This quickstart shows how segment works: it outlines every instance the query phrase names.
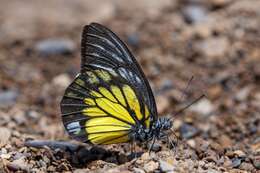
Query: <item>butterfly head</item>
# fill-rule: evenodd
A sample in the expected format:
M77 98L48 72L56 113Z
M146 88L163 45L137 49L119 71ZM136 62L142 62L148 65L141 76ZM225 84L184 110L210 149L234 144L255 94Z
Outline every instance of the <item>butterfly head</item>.
M171 129L172 125L172 121L169 118L163 117L159 118L158 119L154 124L151 130L152 136L156 137L158 139L162 137L164 137L168 134L166 132Z

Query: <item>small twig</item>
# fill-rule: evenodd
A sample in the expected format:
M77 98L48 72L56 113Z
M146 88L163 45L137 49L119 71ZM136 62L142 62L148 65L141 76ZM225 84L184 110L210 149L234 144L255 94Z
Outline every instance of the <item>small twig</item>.
M24 145L28 147L42 148L46 146L52 149L61 149L65 151L73 151L71 152L79 150L79 148L86 147L82 145L69 142L61 141L42 140L29 140L25 142Z

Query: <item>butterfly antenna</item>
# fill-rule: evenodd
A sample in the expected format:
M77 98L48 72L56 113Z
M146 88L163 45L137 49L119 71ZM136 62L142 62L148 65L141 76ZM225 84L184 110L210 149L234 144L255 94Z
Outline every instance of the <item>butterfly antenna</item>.
M173 151L174 153L172 154L176 153L177 149L176 144L173 142L174 140L173 141L169 135L167 137L168 147L171 149L173 149ZM177 141L176 143L178 143L178 138ZM171 150L171 151L172 151L172 150Z
M173 118L184 111L185 110L200 100L204 97L205 97L205 94L202 94L201 96L194 100L192 102L185 106L175 113L171 119Z
M186 93L187 95L188 89L194 77L193 75L189 80L184 90L183 91L182 96L181 94L180 100L182 101L185 95Z
M149 151L149 156L151 152L155 143L156 138L154 137L153 136L152 143L149 148L148 153Z

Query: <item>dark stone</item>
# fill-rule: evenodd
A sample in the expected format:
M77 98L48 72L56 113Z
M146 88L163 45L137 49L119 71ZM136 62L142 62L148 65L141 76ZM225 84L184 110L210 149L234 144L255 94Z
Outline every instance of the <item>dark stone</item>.
M238 158L236 157L232 159L232 168L238 168L242 162L241 158Z
M205 21L207 17L207 13L206 9L202 6L196 5L189 5L185 7L184 6L183 13L184 19L185 19L187 23L196 23L200 22Z
M139 44L140 39L138 34L134 33L131 34L127 36L127 41L130 46L137 47Z
M184 123L180 128L181 137L187 139L191 138L198 134L199 132L199 130L195 127L186 123Z
M0 91L0 107L4 107L9 106L15 104L17 98L19 94L18 91L14 90L10 90L6 91Z
M75 49L75 46L73 42L69 40L65 39L48 39L38 42L35 46L35 50L42 56L60 55L64 55L72 53Z

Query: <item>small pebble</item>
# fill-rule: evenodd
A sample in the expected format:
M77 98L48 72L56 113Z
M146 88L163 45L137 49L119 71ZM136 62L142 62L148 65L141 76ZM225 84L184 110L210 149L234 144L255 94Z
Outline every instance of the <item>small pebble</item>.
M8 143L11 136L11 132L8 128L2 127L0 127L0 147L1 147L7 144Z
M225 55L228 50L227 48L229 47L229 42L226 37L213 37L205 39L197 45L199 50L203 53L204 56L208 58L212 61L212 58L214 61L214 58L221 58Z
M151 152L150 155L147 151L146 153L143 153L141 157L141 160L146 161L150 160L156 157L155 153Z
M254 156L252 160L253 160L253 164L256 169L260 169L260 155L256 156Z
M155 171L155 170L159 168L159 163L154 161L151 161L147 163L144 165L144 170L149 173L151 173Z
M214 110L214 107L210 100L206 99L203 99L201 100L197 103L191 106L190 109L190 110L198 113L199 114L206 116L210 115Z
M164 79L162 82L160 87L156 93L157 94L159 95L165 93L167 91L172 89L173 87L172 81L169 79Z
M254 170L254 166L250 163L245 162L241 163L241 165L239 167L239 169L245 170L251 172Z
M3 159L10 159L11 158L11 154L0 154L0 158Z
M122 164L128 162L129 160L126 155L120 154L119 155L117 159L120 164Z
M217 7L221 7L226 5L232 0L210 0L211 4Z
M220 173L222 172L211 168L210 167L207 171L207 173Z
M29 172L30 168L28 164L27 164L23 158L15 160L14 161L9 163L7 166L8 168L14 171L23 170L21 171Z
M174 166L171 164L165 161L161 160L159 161L160 165L160 170L163 172L169 172L174 171Z
M182 126L183 122L181 120L177 119L176 118L173 122L173 127L172 128L176 130L177 129L178 129Z
M223 148L227 148L232 146L233 144L232 139L230 139L230 137L226 135L224 135L224 134L219 137L219 142Z
M223 166L226 167L230 167L232 164L231 158L230 160L227 156L224 160L224 162Z
M245 101L248 97L250 93L252 88L250 87L246 87L242 89L237 92L235 96L236 100L241 101Z
M225 155L230 158L233 158L234 156L234 152L229 150L227 151L226 151Z
M201 22L206 21L207 17L207 11L203 6L195 5L190 5L186 6L183 10L183 14L185 19L188 23L197 23Z
M233 152L235 155L241 158L245 158L246 156L246 154L241 150L237 150Z
M190 147L195 148L196 146L196 144L195 140L191 139L186 141L188 142L187 143Z
M151 151L157 152L161 150L161 146L159 144L155 143L154 142L153 148L152 146ZM152 144L153 143L148 143L148 146L146 147L150 148L150 147Z
M166 96L160 95L156 97L157 109L158 113L161 114L165 112L168 107L169 109L170 102L168 97Z
M142 153L141 159L144 160L144 161L149 159L150 157L148 152L147 152L143 154Z
M136 33L131 33L133 34L129 34L127 37L127 41L130 46L137 47L140 41L139 35Z
M139 168L134 167L134 169L133 167L134 173L145 173L145 171Z
M231 167L234 168L238 168L242 162L241 158L238 158L236 157L232 159L232 162Z
M65 89L71 82L71 81L70 77L66 74L61 74L59 75L54 77L52 81L53 84L58 87L61 88Z
M89 169L76 169L72 172L77 173L85 173L89 171ZM48 171L50 171L50 169L54 168L52 167L50 168L49 166ZM54 171L56 169L51 170Z
M27 115L30 119L34 119L35 120L39 119L41 115L39 115L41 114L33 110L31 110L27 112L26 117Z
M25 155L23 153L17 152L13 157L14 160L20 159L25 157Z
M15 104L17 98L19 94L17 90L9 90L7 91L0 91L0 109L1 107L4 108L8 106L12 106L11 105Z
M19 125L26 124L27 120L28 121L26 117L25 112L22 110L19 109L15 111L12 116L15 122Z
M193 137L198 134L199 130L195 127L186 123L185 123L180 127L180 131L182 138L188 139Z

